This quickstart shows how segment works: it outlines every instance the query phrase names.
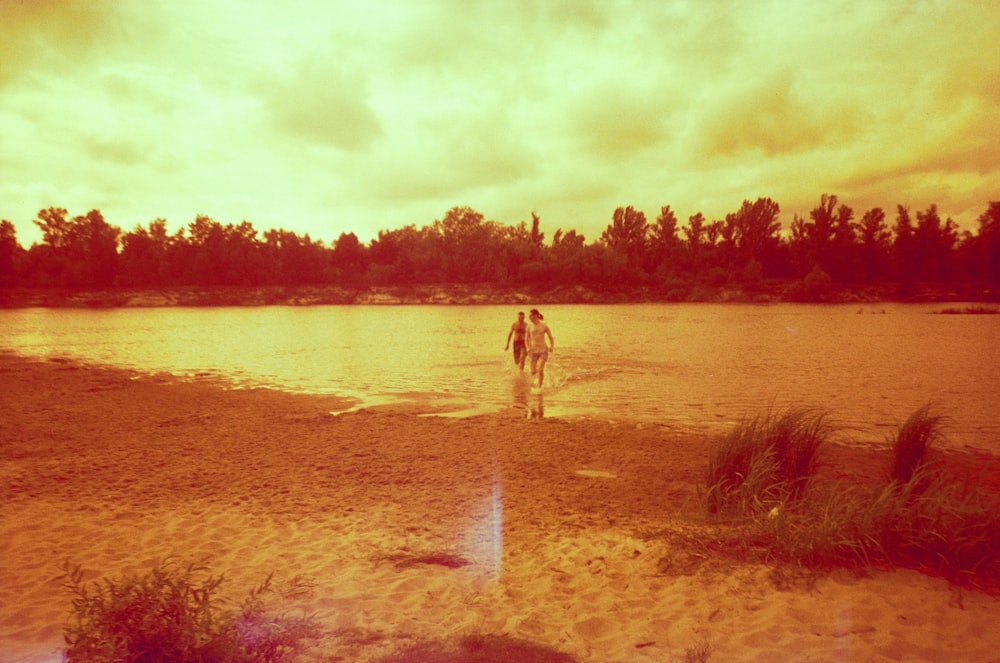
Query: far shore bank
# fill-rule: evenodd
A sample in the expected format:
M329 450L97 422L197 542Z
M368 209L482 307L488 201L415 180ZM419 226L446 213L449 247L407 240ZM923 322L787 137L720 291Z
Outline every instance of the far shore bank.
M801 298L788 281L763 282L753 287L692 285L668 290L652 287L610 289L599 291L579 286L563 286L552 288L504 288L485 285L426 285L353 288L339 286L181 287L146 289L36 289L0 288L0 309L33 308L95 308L211 306L401 305L516 305L670 303L774 303L789 302L841 304L914 303L979 303L994 305L1000 304L1000 293L964 287L951 288L935 285L901 287L898 283L858 288L835 288L807 300Z

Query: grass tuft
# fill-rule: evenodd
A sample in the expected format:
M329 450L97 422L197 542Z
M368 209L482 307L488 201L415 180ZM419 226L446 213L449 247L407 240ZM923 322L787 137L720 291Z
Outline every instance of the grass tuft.
M799 499L806 493L815 472L821 448L832 432L823 415L806 410L791 410L742 421L724 438L710 461L704 476L703 502L710 514L733 513L752 514L779 508L787 501Z
M931 414L929 406L923 406L900 427L895 437L888 482L879 486L857 486L841 481L808 490L796 488L808 484L816 453L827 431L821 420L783 417L764 425L758 420L738 425L732 434L723 439L705 474L711 480L704 499L708 512L717 515L724 507L734 518L723 523L716 519L705 544L712 551L744 561L775 563L786 574L806 576L835 568L857 569L904 567L942 576L957 584L995 590L1000 587L1000 495L984 488L975 477L954 478L929 462L927 451L941 436L942 417ZM754 456L765 459L773 474L750 485L744 478L753 475ZM805 450L788 451L801 443Z
M890 479L903 483L909 483L926 460L927 454L935 442L943 438L941 427L944 420L942 416L932 414L931 404L926 404L915 411L899 429L892 443L893 464L890 473Z

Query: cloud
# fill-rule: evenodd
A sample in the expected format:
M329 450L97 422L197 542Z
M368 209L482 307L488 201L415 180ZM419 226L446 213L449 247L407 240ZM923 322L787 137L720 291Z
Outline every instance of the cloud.
M105 41L104 36L113 31L115 24L115 14L98 3L67 0L0 0L0 41L3 45L4 64L0 69L0 85L8 85L25 77L50 72L68 73L86 66L87 61L102 50Z
M652 86L648 89L634 87L623 80L602 82L574 95L567 111L567 122L572 132L571 140L580 144L594 157L614 159L631 158L638 151L654 148L668 136L668 125L673 113L668 98Z
M336 56L309 53L292 73L270 80L263 95L264 107L278 129L297 136L305 141L349 151L361 150L371 145L382 133L379 120L367 100L367 83L361 75L345 71L338 66Z
M993 57L1000 11L986 2L833 2L535 1L392 0L231 4L226 2L0 0L0 41L4 50L0 134L14 146L1 152L3 216L21 221L50 203L82 213L96 206L121 225L162 216L186 222L201 211L226 221L250 220L262 230L272 223L327 239L349 230L363 237L407 223L427 224L455 205L469 205L502 222L517 222L536 209L546 224L598 237L617 205L635 204L653 218L660 206L670 203L682 220L698 211L719 219L745 200L767 195L781 202L785 220L814 206L821 193L835 193L851 206L925 200L922 190L935 194L945 215L997 196L1000 61Z
M835 100L818 98L805 94L794 71L784 70L739 86L714 99L702 123L701 152L708 157L747 157L755 153L765 157L777 157L850 141L859 134L866 113L863 109L842 104Z

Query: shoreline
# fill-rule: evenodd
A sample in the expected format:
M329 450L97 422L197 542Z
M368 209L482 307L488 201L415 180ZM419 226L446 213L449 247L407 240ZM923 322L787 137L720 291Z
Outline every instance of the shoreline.
M691 285L690 292L664 291L655 287L638 287L625 290L596 291L580 286L562 286L551 289L496 287L484 285L454 285L380 286L361 288L333 286L239 286L84 289L46 289L0 288L0 309L37 308L135 308L245 306L391 305L509 305L687 303L745 303L760 304L783 303L869 304L902 303L973 303L992 308L998 305L997 294L969 287L955 288L927 284L914 286L905 296L899 294L900 284L890 283L854 288L834 288L819 299L801 301L785 294L792 281L773 281L755 287Z
M332 416L344 399L254 389L229 391L211 383L183 382L116 369L27 359L0 353L0 626L0 662L56 660L71 605L58 580L62 561L81 564L88 579L138 572L171 555L192 560L208 559L213 573L224 573L238 597L273 571L278 581L307 587L288 599L287 609L315 614L326 633L300 660L375 660L409 643L475 633L509 635L566 652L579 661L664 661L705 642L712 661L767 661L779 655L815 660L991 660L1000 646L1000 602L912 571L874 572L865 578L841 571L818 578L812 588L775 589L767 568L701 557L661 534L687 532L697 501L696 487L713 442L709 436L605 421L532 420L513 412L462 418L426 416L375 407ZM828 477L876 478L885 450L832 446ZM460 568L403 563L443 552L469 562Z

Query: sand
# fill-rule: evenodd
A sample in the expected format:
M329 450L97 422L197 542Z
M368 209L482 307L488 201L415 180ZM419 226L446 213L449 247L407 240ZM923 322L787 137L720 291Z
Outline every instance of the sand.
M378 408L333 415L349 405L333 397L297 396L264 390L225 390L221 385L0 355L0 662L60 661L63 625L70 615L70 598L60 581L64 561L81 565L89 579L143 572L164 558L204 562L227 578L226 591L236 599L272 572L283 593L281 608L315 615L325 633L302 653L302 661L374 661L408 644L469 634L504 634L556 649L585 662L682 661L687 651L707 644L712 661L1000 661L1000 604L995 598L908 570L857 575L839 571L804 585L778 589L767 568L698 558L661 533L686 527L680 515L696 503L696 485L713 441L703 435L621 422L524 419L517 411L466 418L427 416ZM836 457L870 469L873 451L838 448Z

